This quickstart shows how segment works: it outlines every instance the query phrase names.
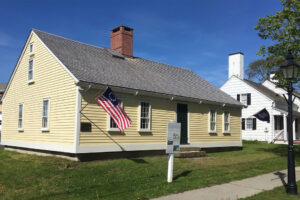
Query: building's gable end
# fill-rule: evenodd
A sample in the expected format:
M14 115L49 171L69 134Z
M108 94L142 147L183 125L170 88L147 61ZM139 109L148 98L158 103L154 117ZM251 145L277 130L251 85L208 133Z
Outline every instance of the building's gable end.
M76 95L77 89L76 82L72 76L63 68L61 64L45 46L32 31L27 41L10 81L10 85L3 103L3 114L2 141L2 145L17 146L32 148L37 148L45 150L56 150L57 145L61 146L61 151L68 152L74 152L74 135L76 127L75 121L76 113ZM22 131L18 130L18 106L21 102L24 106L24 120L23 118L24 127ZM43 101L49 98L49 104L46 130L42 124L43 114ZM28 81L29 61L34 59L33 70L33 81ZM34 51L30 53L29 48L29 44L34 44ZM36 144L32 146L32 141ZM50 145L48 149L47 145Z
M229 94L234 98L236 99L236 96L231 95L232 93L232 91L236 91L238 87L238 91L239 89L244 92L241 93L247 93L247 87L248 89L250 88L264 97L266 100L273 101L272 99L267 96L263 93L258 90L250 85L246 82L245 81L234 76L233 76L223 84L220 89L223 91L224 91ZM239 84L236 84L237 83ZM243 85L240 85L241 84Z
M12 81L17 70L20 62L22 59L26 49L27 48L33 33L33 31L31 31L27 38L25 43L22 49L22 50L21 54L20 54L16 64L13 71L11 75L8 83L3 95L2 99L4 100L5 97L7 92L8 91Z
M49 52L57 61L68 73L75 81L77 84L79 81L69 69L60 61L57 57L47 46L39 37L38 35L34 33L34 30L33 33L39 40Z

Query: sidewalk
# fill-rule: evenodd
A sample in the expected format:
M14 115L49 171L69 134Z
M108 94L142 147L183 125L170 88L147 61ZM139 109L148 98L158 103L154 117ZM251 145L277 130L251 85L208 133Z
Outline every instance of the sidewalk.
M160 197L152 200L193 200L197 199L210 200L235 200L241 198L252 196L256 194L267 190L271 190L276 187L284 185L287 181L287 170L283 170L254 177L219 185L188 191L182 193L169 195ZM296 181L300 180L300 167L296 167Z

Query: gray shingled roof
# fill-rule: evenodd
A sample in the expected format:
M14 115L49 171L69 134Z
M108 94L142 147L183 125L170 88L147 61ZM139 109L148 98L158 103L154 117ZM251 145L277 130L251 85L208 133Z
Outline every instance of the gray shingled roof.
M276 102L285 103L286 105L286 102L284 98L280 95L271 90L263 85L259 83L256 83L252 81L245 79L244 80L245 82L268 97L272 100Z
M98 84L106 84L112 86L127 88L146 91L170 95L185 97L214 102L236 105L241 105L240 103L219 89L203 79L188 69L173 66L152 61L141 58L125 58L118 52L114 50L102 48L82 43L37 30L32 29L38 36L55 55L70 71L76 78L80 81Z
M6 89L7 83L0 83L0 93L4 93L5 89Z

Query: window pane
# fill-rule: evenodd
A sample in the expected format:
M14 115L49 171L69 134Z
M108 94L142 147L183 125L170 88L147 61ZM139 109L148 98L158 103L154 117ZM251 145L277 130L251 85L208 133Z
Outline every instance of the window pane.
M215 131L215 122L211 122L210 124L211 130L210 128L211 131Z
M18 122L18 128L22 128L22 119L19 119Z
M28 74L28 80L32 80L33 79L33 75L32 71L29 71Z
M253 121L252 118L248 118L250 119L247 119L246 123L247 121L247 129L252 129L253 125Z
M241 103L246 104L247 104L247 94L241 94Z
M19 106L19 119L22 118L23 114L23 105L21 103Z
M149 103L141 102L140 119L140 129L150 129L150 105Z
M229 124L226 123L225 126L225 131L229 131Z
M47 128L48 126L48 115L49 105L49 101L50 100L46 99L44 101L43 99L43 104L42 119L42 128Z
M113 119L110 117L110 128L117 128L117 126Z
M43 117L42 120L42 126L43 128L47 128L48 126L48 121L47 117Z
M46 117L47 117L48 113L48 100L44 100L43 103L43 116Z
M33 60L30 60L29 63L29 71L33 69Z
M230 113L226 112L224 114L224 119L225 123L228 123L229 121L229 114Z

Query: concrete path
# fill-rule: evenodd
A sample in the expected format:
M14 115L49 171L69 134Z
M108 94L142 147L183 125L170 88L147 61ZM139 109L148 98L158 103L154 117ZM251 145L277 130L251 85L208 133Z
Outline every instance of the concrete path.
M287 181L287 170L283 170L254 177L245 179L239 181L235 181L225 184L209 187L188 191L182 193L169 195L160 197L154 200L235 200L241 198L252 196L256 194L267 190L271 190L276 187L284 185ZM296 181L300 180L300 167L296 167Z

